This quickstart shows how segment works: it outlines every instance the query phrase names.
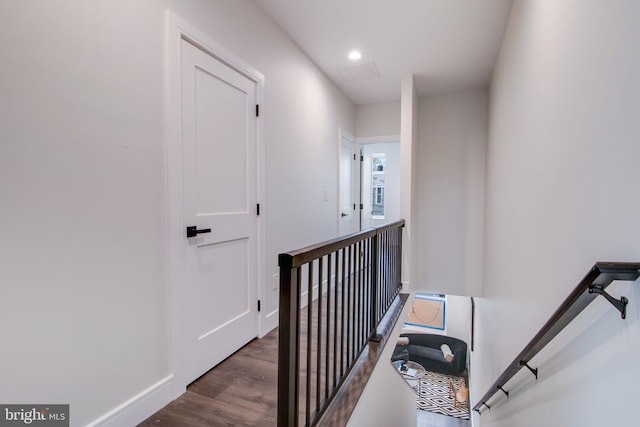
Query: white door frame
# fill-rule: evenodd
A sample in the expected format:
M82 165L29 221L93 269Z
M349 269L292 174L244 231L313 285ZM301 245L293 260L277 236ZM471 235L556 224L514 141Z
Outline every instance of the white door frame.
M359 154L358 144L355 137L348 131L341 127L339 127L338 132L337 157L338 172L337 187L337 196L336 229L336 235L340 236L340 228L341 224L340 216L342 212L340 204L341 202L341 162L341 151L343 138L351 142ZM353 201L357 204L357 208L354 213L354 220L357 226L358 231L360 228L360 211L359 207L360 203L360 189L359 191L360 184L359 182L355 183L354 178L355 171L352 169L352 176L351 180L352 186L357 185L358 190L356 191L352 188L352 192L356 200ZM358 168L357 179L360 180L360 176L359 165ZM356 164L360 164L359 160Z
M373 144L394 143L398 143L400 140L400 135L383 135L385 136L365 137L356 137L355 140L359 145Z
M170 364L173 377L173 390L174 398L182 394L186 389L185 357L183 351L185 347L184 340L186 336L185 326L184 288L183 284L186 279L184 245L183 193L182 132L181 114L182 110L181 81L181 41L186 40L255 82L257 87L256 102L261 105L264 91L264 76L174 13L167 10L166 17L166 58L165 135L167 178L167 226L168 292L169 296L167 310L170 314L168 328L170 335ZM263 213L265 207L263 198L265 193L264 107L262 104L256 130L257 142L257 199ZM257 262L256 293L258 300L262 298L263 278L265 273L264 256L265 252L264 231L265 214L257 216ZM263 336L264 311L258 314L258 336Z
M362 137L356 137L355 141L361 148L366 145L396 143L400 143L400 135L382 135L384 136ZM360 192L361 204L364 198L363 195L364 188L362 188L363 179L363 175L364 171L361 169L360 184ZM363 229L363 216L361 213L360 220L361 229Z

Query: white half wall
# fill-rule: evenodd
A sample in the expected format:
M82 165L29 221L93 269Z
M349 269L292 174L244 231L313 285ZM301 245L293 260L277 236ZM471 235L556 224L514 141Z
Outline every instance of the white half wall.
M0 328L7 343L0 354L0 403L70 403L72 427L93 424L134 425L171 398L172 367L167 264L166 152L164 143L165 11L169 9L266 76L261 119L265 121L266 167L262 208L266 231L260 293L263 309L263 333L277 322L277 289L272 288L278 253L335 236L338 128L355 129L355 108L297 46L249 0L116 0L93 2L80 0L0 2L0 49L2 53L0 173L0 288Z
M367 426L382 426L415 427L417 422L417 412L415 400L415 392L395 369L390 361L403 325L402 319L406 318L410 310L412 298L409 298L402 311L393 329L390 333L388 340L357 404L347 424L354 427Z
M417 279L413 290L448 294L473 296L481 294L486 147L488 115L488 95L486 91L464 93L420 98L418 120L419 124L417 208L418 212L415 222L417 241L417 252L415 258L417 266Z
M492 82L489 135L484 263L484 297L477 300L477 335L472 374L472 400L479 397L529 341L596 261L640 261L640 198L636 197L640 173L640 128L638 117L640 54L636 43L640 38L640 3L634 0L596 1L548 1L515 1ZM626 321L603 297L596 300L532 362L539 370L538 382L524 369L505 388L511 392L508 402L500 396L479 419L482 426L524 427L556 425L590 427L637 424L637 383L633 380L640 377L640 283L619 282L607 290L616 297L625 296L630 299Z

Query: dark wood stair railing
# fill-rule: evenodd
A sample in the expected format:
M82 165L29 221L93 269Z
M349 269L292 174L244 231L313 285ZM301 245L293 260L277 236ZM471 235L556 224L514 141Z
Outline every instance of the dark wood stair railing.
M617 299L608 294L605 290L614 280L635 281L640 277L640 263L598 262L591 269L535 336L508 366L474 407L474 411L480 413L483 406L490 410L489 400L500 390L508 397L508 392L503 388L506 384L518 371L524 367L528 368L537 380L538 370L529 365L530 360L537 354L556 336L585 308L600 295L606 298L620 313L623 319L626 315L626 307L628 300L624 297Z
M376 329L401 290L402 234L404 219L390 224L370 229L279 255L280 279L277 425L281 427L305 426L316 424L340 389L369 341L380 339ZM303 294L306 289L306 294L303 307Z

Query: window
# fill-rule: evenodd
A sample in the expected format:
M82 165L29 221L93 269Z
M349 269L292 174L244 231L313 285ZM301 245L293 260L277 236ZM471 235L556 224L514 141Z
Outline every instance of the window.
M384 198L385 176L385 168L386 158L385 154L372 154L372 213L373 217L384 218Z

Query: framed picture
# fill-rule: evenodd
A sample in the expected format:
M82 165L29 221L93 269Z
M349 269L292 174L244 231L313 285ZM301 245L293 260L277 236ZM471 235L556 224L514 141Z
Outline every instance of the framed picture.
M446 308L446 296L441 294L416 293L409 313L405 322L405 325L424 328L434 329L443 331L445 330Z

